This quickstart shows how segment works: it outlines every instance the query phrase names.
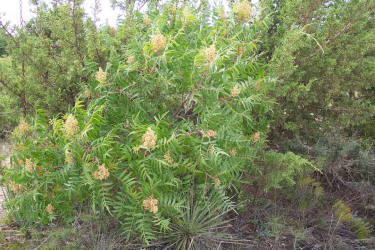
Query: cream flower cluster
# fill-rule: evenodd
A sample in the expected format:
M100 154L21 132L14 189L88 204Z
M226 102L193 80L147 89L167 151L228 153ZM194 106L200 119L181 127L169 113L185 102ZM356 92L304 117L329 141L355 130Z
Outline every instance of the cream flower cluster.
M164 50L166 45L166 39L158 30L157 34L153 35L151 39L151 43L154 50L157 54L158 54Z
M23 119L21 119L19 123L17 128L18 128L19 131L23 133L27 133L29 130L29 126L25 120Z
M84 94L87 99L91 97L91 92L89 88L87 87L86 86L84 93Z
M68 136L72 136L76 134L79 130L78 122L72 114L69 114L64 125L65 130Z
M103 68L99 68L99 71L97 72L95 76L97 81L101 84L104 84L106 81L107 75L108 74L101 69Z
M249 21L251 17L252 11L250 4L246 1L242 1L241 3L236 6L234 10L237 15L238 19L243 22L247 22Z
M144 209L153 213L157 213L158 211L158 200L156 199L151 196L151 197L146 198L143 202L143 204L142 204Z
M212 138L217 136L217 132L213 130L208 130L204 132L203 133L203 137Z
M157 137L154 131L153 131L149 126L146 132L142 137L143 146L148 149L149 149L153 148L156 144Z
M52 214L54 210L54 208L50 202L46 207L45 210L50 214Z
M206 48L204 54L205 54L205 58L208 63L212 63L216 58L216 51L215 44L210 45L212 46Z
M22 186L20 184L16 184L16 183L12 181L13 182L10 182L9 186L12 191L16 194L20 192L18 191L20 191Z
M170 151L167 151L164 155L164 160L169 164L173 164L174 163L173 159L170 154Z
M101 180L107 179L109 176L109 172L107 168L106 168L104 164L103 164L98 167L98 170L93 173L93 177L96 179Z
M233 157L237 155L237 150L234 146L230 151L229 154L231 154L229 155Z
M233 97L234 97L238 96L241 92L241 89L237 86L239 85L235 85L231 90L230 96Z
M257 132L252 135L252 139L254 142L258 142L260 138L260 134L261 133Z
M148 15L144 15L143 18L143 22L145 26L150 26L152 22L152 21L149 17Z
M129 64L132 64L136 61L134 56L129 56L127 60L128 65Z
M25 165L26 169L29 173L33 172L35 168L35 164L29 159L26 159Z

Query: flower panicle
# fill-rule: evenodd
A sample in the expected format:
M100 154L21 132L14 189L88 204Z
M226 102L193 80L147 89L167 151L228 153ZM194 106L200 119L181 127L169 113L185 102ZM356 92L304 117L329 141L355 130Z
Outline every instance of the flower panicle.
M142 137L143 146L148 149L149 149L153 148L156 144L157 137L155 133L152 129L153 128L149 127L148 128L146 132Z
M102 85L106 82L107 74L106 72L101 69L103 68L99 68L99 70L96 74L95 77L98 82Z
M242 1L241 3L236 6L235 5L234 11L236 14L238 19L243 22L247 22L250 21L252 12L252 10L251 5L247 2L249 1Z
M20 191L22 187L20 184L14 183L16 182L11 181L9 184L10 189L16 194L18 194Z
M76 134L79 130L78 122L75 117L71 114L69 114L64 125L66 133L68 136L72 136Z
M173 164L174 162L174 161L170 154L170 151L168 151L164 154L164 158L165 162L167 162L169 164Z
M254 142L258 142L260 139L260 134L261 133L257 132L252 135L252 139Z
M91 97L91 93L90 89L86 86L84 91L84 95L86 99L89 99Z
M229 154L230 156L235 157L237 155L237 151L236 147L234 147L230 150Z
M22 118L19 123L17 127L20 132L23 133L27 133L29 131L30 127L26 121L24 121L26 120Z
M154 50L157 54L159 54L165 49L166 45L166 40L165 36L162 35L158 29L156 34L152 36L151 41L152 46Z
M152 21L148 15L144 15L143 18L143 24L146 26L150 26L152 23Z
M109 176L109 172L107 168L106 168L104 164L100 165L99 164L98 170L94 172L93 176L95 179L102 180L107 179Z
M52 204L50 203L46 206L45 210L50 214L53 214L54 210L54 208Z
M142 205L144 209L155 214L156 213L158 212L158 200L151 196L149 197L148 197L143 201Z
M26 158L25 167L27 171L27 172L32 173L35 169L36 165L30 160L32 159L27 159Z
M213 138L217 136L217 132L213 130L210 129L206 131L203 131L203 137L212 138Z
M215 60L217 55L216 51L215 44L212 44L212 45L206 48L204 52L205 58L207 62L211 64Z
M231 89L230 96L230 97L234 97L238 96L241 92L241 88L237 85L236 85Z
M136 60L134 56L132 55L130 56L129 56L127 60L127 64L133 64Z

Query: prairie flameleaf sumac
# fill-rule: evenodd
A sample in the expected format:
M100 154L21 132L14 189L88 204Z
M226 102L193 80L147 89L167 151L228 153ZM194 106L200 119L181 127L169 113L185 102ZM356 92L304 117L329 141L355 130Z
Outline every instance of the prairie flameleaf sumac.
M23 122L14 134L15 149L11 161L11 166L5 170L6 179L19 187L12 190L8 206L15 219L26 224L45 224L51 222L70 222L79 210L90 208L98 214L107 214L115 219L121 232L129 239L138 239L148 244L169 234L169 245L205 247L212 246L211 237L201 238L198 245L192 242L197 234L211 235L221 224L222 215L234 207L229 198L237 189L244 173L250 174L267 188L280 186L283 181L290 181L297 170L296 165L284 164L277 173L285 171L282 175L271 174L273 168L264 169L258 166L259 158L272 154L263 154L270 113L271 102L263 94L263 66L257 63L257 33L264 26L249 14L236 11L224 19L218 12L187 5L174 9L174 5L166 4L161 10L150 7L147 13L128 16L113 34L118 41L111 45L111 55L105 67L100 68L96 63L87 63L85 69L89 78L88 83L78 97L74 108L63 117L57 117L48 121L42 110L30 124ZM311 166L302 160L299 169L302 165ZM178 234L179 229L187 231ZM289 154L280 159L290 158Z

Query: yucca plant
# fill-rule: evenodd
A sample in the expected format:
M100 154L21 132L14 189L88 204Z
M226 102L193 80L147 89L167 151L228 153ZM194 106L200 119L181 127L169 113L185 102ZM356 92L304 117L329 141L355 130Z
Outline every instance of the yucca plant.
M230 211L234 209L233 203L219 190L212 189L206 196L193 197L198 194L190 195L183 207L181 217L176 217L172 219L170 226L171 230L165 237L167 241L166 248L169 249L210 249L217 248L220 244L231 243L235 243L240 242L228 233L224 233L223 229L231 227L230 220L223 219Z

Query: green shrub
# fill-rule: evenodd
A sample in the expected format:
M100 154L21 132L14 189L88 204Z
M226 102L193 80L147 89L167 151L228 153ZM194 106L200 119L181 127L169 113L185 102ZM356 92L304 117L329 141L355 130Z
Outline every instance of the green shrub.
M135 17L128 17L118 29L118 39L126 37L127 41L119 50L112 48L110 59L102 70L96 63L88 63L85 68L89 81L83 93L79 96L74 108L65 117L48 120L45 111L38 111L35 120L29 124L22 122L14 132L15 147L10 166L4 173L12 196L7 205L15 219L24 224L45 224L52 221L71 222L77 210L89 207L99 214L107 213L115 218L121 231L126 234L128 240L134 237L147 244L163 235L170 234L169 243L185 246L194 239L194 235L204 233L210 236L215 226L222 225L221 216L228 211L228 196L238 188L242 174L248 172L254 173L261 172L255 158L264 151L271 102L264 97L262 88L258 84L264 74L256 59L257 33L260 24L254 20L252 26L232 16L222 20L215 12L211 21L211 12L204 9L184 6L176 11L166 11L171 7L165 4L165 10L150 9L147 13L147 18L138 13ZM275 153L272 161L266 163L276 167L279 160L282 166L274 173L269 169L266 187L280 187L283 182L293 183L292 179L302 166L309 166L307 161L291 153L284 155ZM187 233L181 236L171 232L178 229ZM205 235L201 235L202 242L206 242ZM194 199L187 195L192 192ZM144 22L149 17L152 22Z
M362 218L358 217L354 217L350 207L348 206L340 200L338 200L334 205L333 207L335 216L339 222L344 222L349 224L352 231L356 234L357 238L361 239L365 239L369 237L370 235L371 230L371 226L362 219Z
M329 132L333 129L342 129L350 134L356 131L368 135L372 135L371 122L375 114L373 81L375 74L374 68L370 66L375 63L374 46L366 46L374 43L375 35L375 21L373 13L375 8L373 2L364 0L352 1L324 1L306 0L302 1L286 0L266 0L260 2L265 9L262 14L269 23L268 30L264 34L263 57L268 63L270 76L274 79L270 84L269 92L278 104L274 106L275 120L273 124L273 135L280 141L284 138L299 135L314 141L323 132Z
M309 145L308 140L300 137L293 140L286 140L284 145L280 147L284 150L289 150L304 155L311 160L316 162L325 174L325 181L329 182L330 186L334 183L349 185L362 182L374 186L375 168L375 152L370 138L366 140L360 137L356 136L349 137L342 133L334 131L316 138L316 143Z
M264 153L264 157L263 162L264 166L259 172L260 176L262 176L263 181L265 190L272 188L278 189L287 186L293 186L296 184L296 180L301 178L304 173L311 173L311 170L314 169L314 165L310 162L302 157L290 152L284 154L272 151L268 151ZM320 171L316 167L315 170Z
M23 26L14 28L0 20L0 54L4 50L3 46L4 34L6 34L6 58L0 58L0 73L1 99L7 98L8 102L1 102L0 113L6 113L9 109L18 113L10 117L33 115L34 109L41 108L47 110L50 117L65 112L74 105L76 96L81 89L88 81L85 69L87 63L94 61L102 66L106 63L113 40L106 28L98 30L89 18L85 19L81 0L74 1L60 1L50 7L40 1L33 1L37 9L36 16ZM14 125L13 121L0 118L1 127Z

